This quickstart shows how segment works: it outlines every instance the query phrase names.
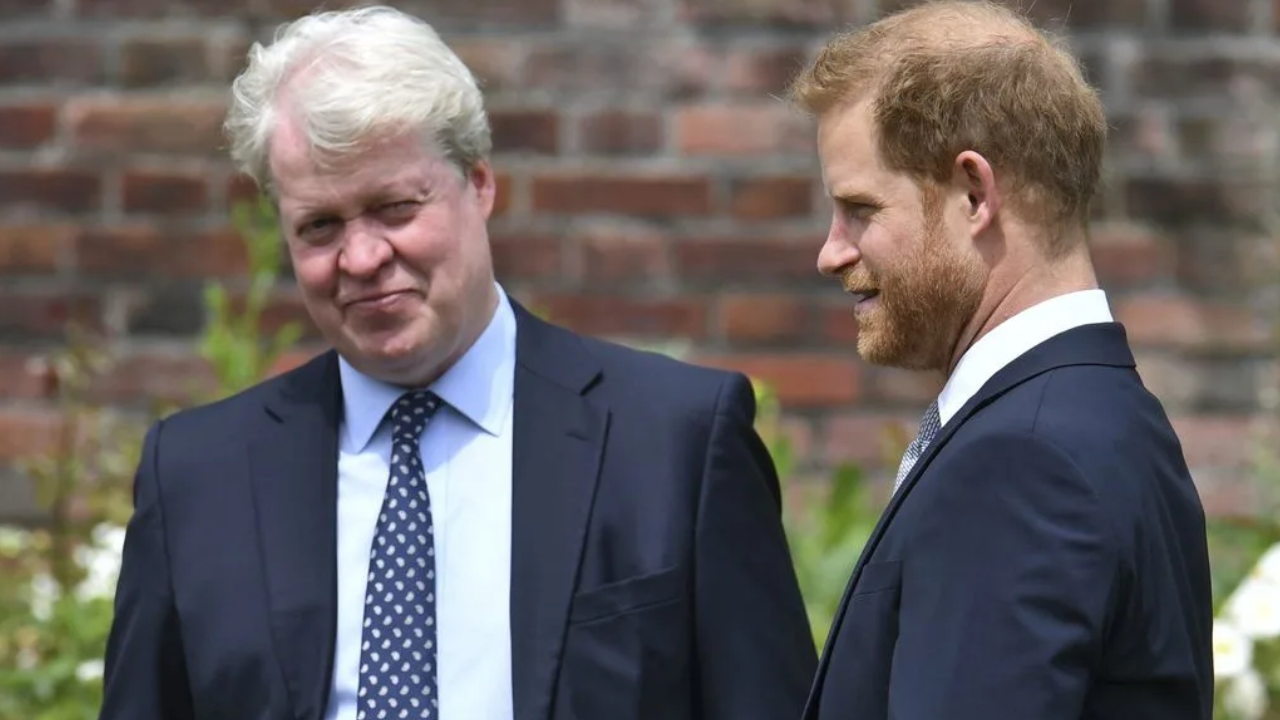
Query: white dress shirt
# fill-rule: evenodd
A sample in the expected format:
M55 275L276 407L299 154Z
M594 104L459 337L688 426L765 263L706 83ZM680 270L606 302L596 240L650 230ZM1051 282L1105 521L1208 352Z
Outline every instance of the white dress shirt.
M499 286L498 311L472 348L430 388L445 401L425 430L420 443L433 516L436 570L439 717L472 720L512 720L513 714L509 609L511 534L512 429L516 323L508 298ZM345 419L339 431L337 559L337 627L334 668L326 720L355 720L366 584L372 542L389 474L390 426L381 420L403 390L364 376L343 360L340 364Z
M1083 325L1112 322L1112 316L1104 290L1095 289L1065 294L1037 304L1016 314L990 331L970 347L962 357L938 397L939 420L943 426L999 371L1036 346L1061 333Z

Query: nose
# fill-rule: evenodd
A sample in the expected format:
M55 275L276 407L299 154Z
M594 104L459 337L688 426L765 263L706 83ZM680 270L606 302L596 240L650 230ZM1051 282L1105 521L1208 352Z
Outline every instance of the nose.
M850 237L846 227L841 223L838 217L833 217L827 237L818 255L817 268L820 273L827 276L836 276L840 275L860 260L860 252L857 246Z
M340 267L344 273L356 278L368 278L377 274L380 269L390 261L394 254L393 247L386 237L362 218L358 218L350 223L346 228L339 260Z

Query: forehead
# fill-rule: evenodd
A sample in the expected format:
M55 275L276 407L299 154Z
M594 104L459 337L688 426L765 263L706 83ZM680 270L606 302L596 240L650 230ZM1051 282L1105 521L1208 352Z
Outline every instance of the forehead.
M450 164L430 151L418 137L407 133L388 137L344 159L322 162L315 156L299 123L283 116L273 136L269 152L271 172L282 209L304 206L308 207L361 201L369 196L411 186L416 190L449 172Z
M876 140L870 102L865 100L852 104L846 104L833 108L819 119L817 133L818 153L822 168L824 187L833 196L846 194L851 191L868 192L882 186L889 172L883 165L875 148Z

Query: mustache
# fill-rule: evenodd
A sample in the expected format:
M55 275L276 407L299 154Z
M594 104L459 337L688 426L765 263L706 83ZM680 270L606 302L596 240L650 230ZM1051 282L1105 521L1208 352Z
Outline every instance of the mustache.
M842 273L840 277L841 286L846 293L854 293L870 291L879 289L879 285L871 274L864 269L860 268Z

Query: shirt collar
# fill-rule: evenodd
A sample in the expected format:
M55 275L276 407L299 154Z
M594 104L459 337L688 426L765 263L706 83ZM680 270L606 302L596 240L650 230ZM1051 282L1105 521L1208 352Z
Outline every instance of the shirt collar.
M514 382L516 326L514 314L504 289L495 283L499 298L496 310L487 327L468 350L430 386L447 405L490 435L499 434L512 403ZM406 389L370 377L358 371L344 358L339 357L344 408L344 445L359 451L366 447L377 431L388 410Z
M938 400L940 422L944 425L972 398L991 377L1024 353L1056 335L1082 325L1111 322L1112 318L1105 293L1100 288L1069 293L1044 301L1016 314L994 328L970 347L960 360L940 394Z

